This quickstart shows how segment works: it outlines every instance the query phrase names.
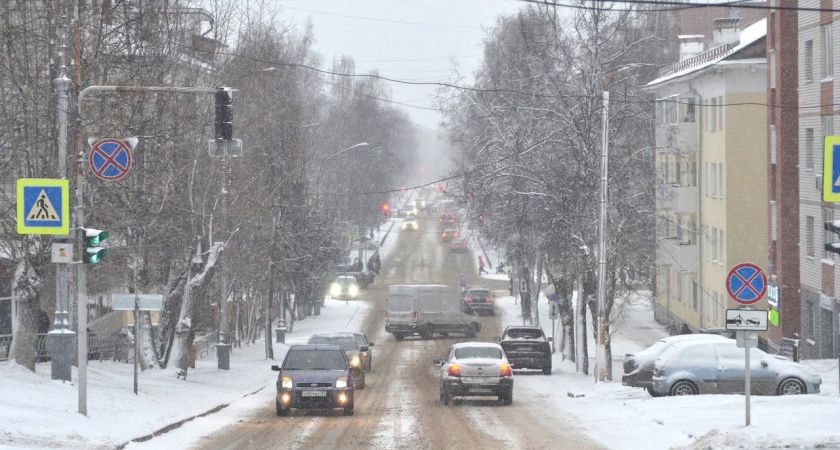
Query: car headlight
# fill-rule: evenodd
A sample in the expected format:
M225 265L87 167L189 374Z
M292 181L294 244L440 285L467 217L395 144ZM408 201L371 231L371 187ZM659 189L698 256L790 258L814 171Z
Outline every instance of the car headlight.
M347 381L347 377L341 377L337 379L335 384L336 388L345 388L348 386Z
M360 355L355 355L351 357L350 362L349 361L350 366L355 368L360 366L361 364L361 360L359 356Z
M404 221L401 226L401 229L404 230L406 229L407 225Z
M416 230L418 229L418 227L417 223L413 223L412 226L413 229Z
M357 286L355 285L350 285L349 289L348 290L349 295L354 296L354 297L357 296L359 291Z
M293 387L293 382L291 378L289 377L283 377L282 380L282 388L287 389L292 389Z

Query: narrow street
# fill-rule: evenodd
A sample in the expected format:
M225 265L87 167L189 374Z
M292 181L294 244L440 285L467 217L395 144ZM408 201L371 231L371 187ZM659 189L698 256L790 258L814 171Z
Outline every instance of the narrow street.
M489 400L466 401L459 406L444 406L438 399L438 382L433 360L444 356L448 346L464 338L435 338L429 341L410 338L398 343L384 328L387 287L393 284L446 284L457 290L461 272L467 276L469 284L485 284L502 295L507 295L507 283L498 281L479 279L475 272L472 253L451 253L438 237L436 217L420 217L421 229L416 232L402 232L393 253L383 263L383 274L364 293L361 301L371 302L372 309L363 330L373 343L373 372L368 374L366 390L356 391L355 416L346 417L327 412L295 412L289 417L280 418L275 415L273 397L275 390L273 384L257 394L265 398L264 407L239 422L203 439L198 448L215 449L234 449L283 447L314 449L384 448L395 449L481 448L501 449L520 448L599 448L572 418L562 421L547 418L541 399L518 396L514 389L514 405L506 407ZM499 316L481 317L482 329L477 340L490 341L501 333ZM515 376L515 383L527 383L531 375Z

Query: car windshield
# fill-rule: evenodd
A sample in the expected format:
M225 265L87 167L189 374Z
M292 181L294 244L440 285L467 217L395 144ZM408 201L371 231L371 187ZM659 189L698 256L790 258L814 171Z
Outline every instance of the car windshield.
M490 292L486 290L472 290L468 291L468 296L476 298L486 298L490 296Z
M455 350L455 356L457 359L474 358L502 359L502 353L501 349L494 347L463 347Z
M540 330L528 329L512 329L508 330L507 337L515 339L537 339L542 338L543 334Z
M355 278L351 277L339 277L336 281L336 283L346 286L355 283Z
M359 334L353 334L354 338L357 345L360 346L367 345L367 341L365 337L363 335Z
M309 338L309 344L321 344L336 345L347 351L355 351L355 342L353 336L334 336L314 335Z
M298 350L289 352L284 362L283 369L286 370L346 370L347 364L343 354L337 350L327 350L309 349L307 350Z

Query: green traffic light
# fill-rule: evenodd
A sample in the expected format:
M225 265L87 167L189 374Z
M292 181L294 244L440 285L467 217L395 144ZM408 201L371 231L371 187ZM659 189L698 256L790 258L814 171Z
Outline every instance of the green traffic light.
M85 248L87 259L86 257L86 262L91 264L95 264L105 257L108 253L107 249L100 247L95 247L91 248Z

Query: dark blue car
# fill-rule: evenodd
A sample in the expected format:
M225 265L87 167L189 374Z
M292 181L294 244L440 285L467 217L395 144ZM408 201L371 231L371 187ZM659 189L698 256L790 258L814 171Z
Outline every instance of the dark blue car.
M296 345L289 348L281 368L274 364L271 369L279 372L277 381L276 412L278 416L287 416L291 409L342 409L344 414L349 416L354 414L354 385L353 374L347 362L346 355L340 347L333 345Z

